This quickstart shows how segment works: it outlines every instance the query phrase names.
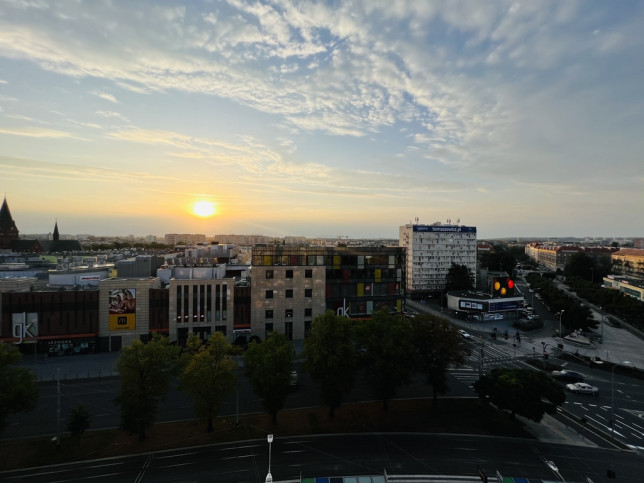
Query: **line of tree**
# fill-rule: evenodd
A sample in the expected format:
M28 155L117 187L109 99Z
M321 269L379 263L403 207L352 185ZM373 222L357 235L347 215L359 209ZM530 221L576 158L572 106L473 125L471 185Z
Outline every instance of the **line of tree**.
M561 318L563 335L579 329L597 328L598 322L592 318L591 310L578 300L558 288L552 279L546 277L542 277L539 273L531 273L526 276L526 281L530 284L530 288L541 295L543 302L548 306L550 311L556 313L565 311Z
M641 329L644 329L644 303L617 290L606 289L602 287L604 277L610 273L611 268L609 256L603 257L597 262L585 254L581 253L573 255L564 270L567 285L580 297L601 308L605 311L614 315Z
M639 328L644 329L644 303L617 290L606 289L602 287L603 278L609 271L606 260L602 259L598 262L584 253L580 253L572 256L563 273L566 278L566 283L577 296L601 308L606 312L621 318ZM592 318L590 310L577 298L569 296L563 290L559 289L551 277L546 277L536 273L530 273L526 278L532 289L540 293L544 301L553 312L565 311L561 324L569 331L587 328L596 328L599 323Z
M310 336L305 339L304 348L305 368L320 387L322 403L329 407L329 413L332 417L334 412L342 403L343 399L352 389L359 375L366 381L374 396L381 400L384 410L388 410L388 402L395 397L399 388L408 382L413 374L424 374L427 383L433 386L435 404L438 395L448 392L447 370L450 365L463 363L467 353L467 347L457 330L445 319L427 314L418 314L412 319L382 311L373 315L371 320L353 321L329 312L313 320Z

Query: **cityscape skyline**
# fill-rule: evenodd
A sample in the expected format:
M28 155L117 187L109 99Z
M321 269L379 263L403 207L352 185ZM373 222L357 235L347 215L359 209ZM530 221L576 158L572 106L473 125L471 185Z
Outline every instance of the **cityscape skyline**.
M644 172L641 160L644 113L640 81L644 58L644 4L637 2L454 2L297 2L286 0L252 2L231 0L216 2L4 2L0 9L0 161L4 183L0 184L21 234L48 232L57 220L62 233L124 236L172 233L226 233L317 238L396 238L401 224L451 222L478 228L479 239L553 237L625 238L643 236Z

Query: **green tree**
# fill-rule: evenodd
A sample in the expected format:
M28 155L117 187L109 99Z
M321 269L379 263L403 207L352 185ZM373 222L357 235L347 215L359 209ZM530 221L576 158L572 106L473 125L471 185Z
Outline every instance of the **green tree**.
M270 414L272 423L277 424L277 414L283 407L290 390L290 377L295 358L295 352L291 343L287 341L285 335L274 331L270 337L262 342L251 342L244 356L245 372L249 379L254 392L261 398L264 409Z
M471 272L467 266L453 263L452 264L446 276L446 290L467 290L473 288L473 282L474 278Z
M79 446L81 437L90 425L90 420L89 411L87 407L83 405L78 405L72 409L67 422L67 429L73 438Z
M448 320L430 315L419 314L411 321L413 345L415 349L414 356L416 371L424 375L427 383L433 387L433 405L436 405L438 394L445 394L449 388L447 382L447 371L450 365L455 364L460 365L466 361L467 349L462 337L458 332L456 328L452 326Z
M576 253L570 257L569 261L564 270L564 274L568 277L573 276L579 277L589 281L594 281L594 276L597 269L594 260L584 253Z
M159 402L165 399L171 386L171 380L178 368L177 360L180 348L170 345L168 338L155 333L153 337L147 344L136 340L122 350L117 363L117 368L120 374L121 382L120 389L115 401L121 408L121 420L122 428L132 434L138 434L140 442L145 440L147 430L155 421Z
M566 398L562 387L550 377L544 373L529 369L518 369L496 368L474 383L474 389L481 399L491 403L501 410L508 410L513 418L517 414L538 422L542 419L544 413L556 413L556 406L562 405Z
M391 314L384 310L374 314L371 320L363 321L358 328L358 344L361 348L360 365L367 381L375 396L382 400L384 410L388 411L388 403L397 393L398 388L409 381L412 371L412 348L410 323L403 316Z
M344 394L350 392L355 381L357 368L357 359L351 321L345 317L339 316L328 310L325 314L319 316L312 322L310 335L304 340L304 368L318 384L320 388L322 402L329 407L329 415L333 418L335 410L341 406Z
M6 427L9 415L34 410L39 396L39 391L34 374L26 368L14 365L21 360L21 355L17 348L8 344L0 343L0 432Z
M187 352L181 357L185 360L180 377L180 388L190 397L194 404L197 416L207 418L207 432L212 432L214 428L213 422L226 398L234 389L237 381L236 372L236 364L231 355L232 346L220 332L215 332L206 344L200 345L195 352ZM189 338L188 345L195 345L194 339L200 339L194 334Z

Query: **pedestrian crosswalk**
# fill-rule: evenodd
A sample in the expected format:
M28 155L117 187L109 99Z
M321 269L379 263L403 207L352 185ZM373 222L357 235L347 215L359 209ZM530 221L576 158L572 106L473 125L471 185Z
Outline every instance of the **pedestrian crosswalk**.
M531 355L524 352L518 352L515 347L509 348L505 345L500 346L489 344L481 346L473 343L470 347L470 353L466 361L465 365L451 367L448 372L459 381L469 386L479 379L479 373L489 373L494 367L515 368L525 368L525 359Z

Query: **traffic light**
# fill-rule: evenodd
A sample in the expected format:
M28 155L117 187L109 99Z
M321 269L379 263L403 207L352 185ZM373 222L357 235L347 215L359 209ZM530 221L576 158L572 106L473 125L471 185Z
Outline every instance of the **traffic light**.
M509 297L514 296L514 283L512 279L508 277L495 277L492 282L492 296L496 298L497 297Z

